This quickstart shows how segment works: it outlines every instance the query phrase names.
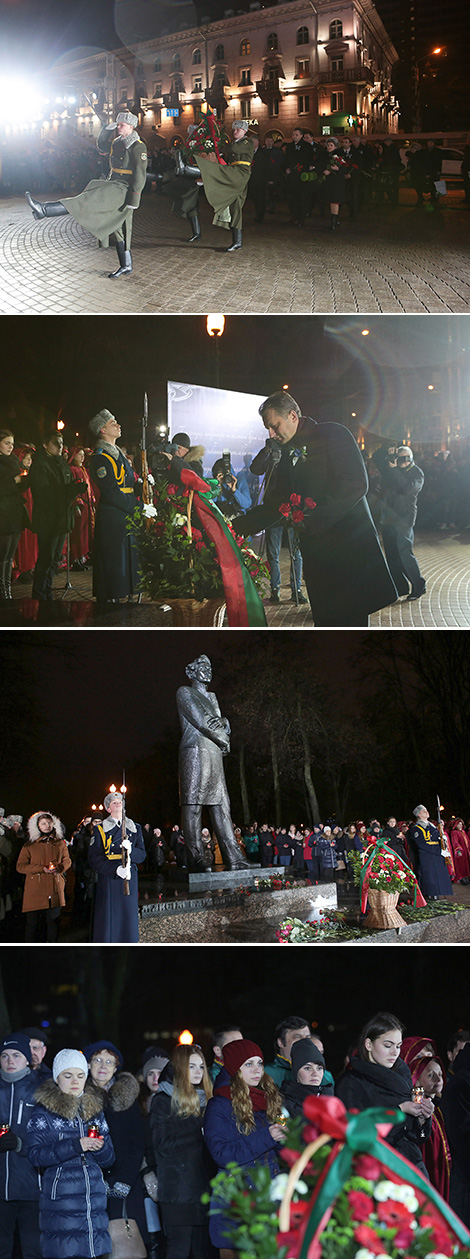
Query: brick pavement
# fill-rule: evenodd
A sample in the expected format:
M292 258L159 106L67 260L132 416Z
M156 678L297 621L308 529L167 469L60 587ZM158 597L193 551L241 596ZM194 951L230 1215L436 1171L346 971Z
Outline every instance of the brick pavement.
M188 222L173 215L168 200L154 194L146 196L134 220L134 274L113 282L106 277L115 264L115 250L99 251L93 238L68 216L35 223L23 199L0 200L0 312L4 314L83 313L192 313L216 309L231 313L461 313L470 305L469 215L459 191L450 192L441 210L428 213L414 207L414 192L402 188L398 211L385 205L351 222L344 211L339 232L331 237L327 221L314 216L301 230L290 225L283 205L260 226L255 223L250 202L245 210L244 249L230 256L224 253L230 235L211 226L211 211L204 202L201 212L203 239L193 247L187 244Z
M426 628L470 628L470 532L461 534L425 534L416 540L415 553L427 583L427 593L419 600L408 604L403 598L370 618L371 628L421 629ZM39 604L31 598L31 583L15 583L13 605L0 604L0 626L62 626L71 628L101 626L109 628L125 626L129 628L172 627L171 613L165 613L145 599L140 606L122 604L103 614L91 600L91 570L71 574L73 588L64 595L65 575L63 570L54 579L54 600L52 604ZM281 602L277 606L265 601L268 628L284 629L288 628L303 629L313 628L309 605L296 608L290 598L288 559L284 550L281 556Z

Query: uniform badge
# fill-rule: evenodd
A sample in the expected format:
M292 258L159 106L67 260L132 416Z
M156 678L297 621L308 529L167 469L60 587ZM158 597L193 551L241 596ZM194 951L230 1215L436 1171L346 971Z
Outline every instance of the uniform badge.
M141 159L143 160L147 160L147 154L148 153L144 152L142 153L141 154Z
M101 478L106 477L107 473L107 471L105 467L100 467L97 471L97 476Z

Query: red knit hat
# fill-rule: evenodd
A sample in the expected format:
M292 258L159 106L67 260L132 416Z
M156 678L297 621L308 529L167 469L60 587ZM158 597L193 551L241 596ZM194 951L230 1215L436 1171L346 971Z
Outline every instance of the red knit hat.
M264 1056L259 1046L255 1043L246 1039L240 1039L229 1043L221 1049L225 1068L230 1076L234 1077L242 1065L249 1059L253 1057L259 1057L264 1061Z

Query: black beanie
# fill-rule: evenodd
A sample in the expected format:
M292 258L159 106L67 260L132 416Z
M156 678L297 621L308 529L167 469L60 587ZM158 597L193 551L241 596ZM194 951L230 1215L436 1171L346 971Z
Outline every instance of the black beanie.
M308 1063L315 1063L325 1069L325 1060L322 1054L315 1044L308 1038L302 1038L292 1044L291 1051L292 1073L295 1080L299 1070Z

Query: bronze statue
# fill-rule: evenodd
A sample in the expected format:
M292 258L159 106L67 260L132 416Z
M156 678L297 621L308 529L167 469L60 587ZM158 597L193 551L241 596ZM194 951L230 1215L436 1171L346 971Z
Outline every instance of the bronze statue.
M230 750L230 725L227 719L222 717L215 693L207 690L212 678L211 662L207 656L202 655L186 667L186 674L191 680L191 686L181 686L177 692L177 705L182 731L179 753L180 800L182 807L182 826L189 859L189 868L194 871L206 871L201 833L201 817L203 804L208 807L212 825L226 866L232 870L248 868L249 864L244 858L234 836L222 758Z

